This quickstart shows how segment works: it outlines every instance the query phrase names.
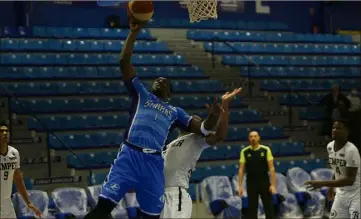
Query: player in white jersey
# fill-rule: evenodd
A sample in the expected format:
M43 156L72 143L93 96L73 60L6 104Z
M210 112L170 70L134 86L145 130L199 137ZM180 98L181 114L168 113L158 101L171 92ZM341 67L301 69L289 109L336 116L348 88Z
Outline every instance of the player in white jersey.
M235 96L241 92L241 88L239 88L230 93L228 92L222 96L222 100L220 116L216 132L208 132L208 136L202 136L191 133L182 132L180 137L169 144L164 154L164 168L165 182L164 207L160 218L191 218L192 210L192 201L189 194L187 192L192 171L195 167L198 160L203 150L208 147L224 140L228 131L228 104ZM193 119L201 120L201 118L197 116L193 116Z
M355 145L350 142L347 139L349 131L347 122L341 121L337 121L333 123L332 135L333 141L327 145L327 149L329 156L328 162L334 171L333 180L325 181L310 181L305 183L314 189L320 188L325 186L329 188L327 195L328 200L332 200L334 195L334 188L336 188L336 193L333 204L331 209L330 218L345 219L360 219L360 201L361 197L360 176L360 156L358 150Z
M15 183L19 193L22 197L27 205L38 217L42 217L41 211L33 205L33 204L30 200L25 187L21 171L20 170L20 159L19 152L14 148L8 145L9 136L9 132L7 126L1 124L0 129L0 151L1 163L0 167L1 187L0 217L2 219L16 219L16 215L12 204L11 197L13 183Z

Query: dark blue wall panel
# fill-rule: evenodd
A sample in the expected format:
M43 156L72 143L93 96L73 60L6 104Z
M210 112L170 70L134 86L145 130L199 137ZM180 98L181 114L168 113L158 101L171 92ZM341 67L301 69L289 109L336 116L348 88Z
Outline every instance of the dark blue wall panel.
M15 14L13 13L14 7L14 2L8 1L0 1L0 27L3 26L15 26Z
M329 30L329 12L333 17L332 21L334 30L341 29L360 29L361 15L358 10L361 8L361 2L335 2L330 6L324 7L324 3L313 1L297 1L263 2L262 4L270 7L270 14L262 14L256 13L256 4L252 1L244 1L243 11L229 12L219 11L219 19L241 21L275 21L282 22L288 25L291 31L300 32L310 32L313 23L317 23L322 29ZM107 16L116 14L120 16L122 22L126 25L127 20L126 17L125 2L121 8L101 7L97 6L96 2L81 2L77 1L70 4L58 4L50 2L33 1L29 7L24 7L29 13L30 21L30 25L59 26L96 27L106 27ZM155 1L155 19L188 18L188 13L186 9L182 9L177 2ZM14 6L15 2L0 2L0 25L5 26L12 26L24 24L24 16L18 16L22 9L18 6ZM316 16L310 17L310 8L315 8ZM234 0L228 0L228 2L236 4Z

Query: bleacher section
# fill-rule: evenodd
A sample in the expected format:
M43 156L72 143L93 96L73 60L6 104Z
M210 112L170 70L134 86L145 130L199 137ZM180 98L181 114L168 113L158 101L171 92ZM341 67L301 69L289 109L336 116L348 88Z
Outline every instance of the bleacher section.
M48 135L48 146L57 151L66 150L58 138L68 146L77 151L83 163L69 154L66 158L67 168L81 170L89 167L103 169L93 177L87 176L94 184L101 184L104 180L109 166L116 156L117 150L123 139L123 130L128 123L129 115L125 112L130 103L124 84L120 79L121 74L118 65L119 53L129 30L119 29L35 27L33 29L25 28L13 29L4 27L0 47L3 51L0 55L2 86L19 98L19 101L11 99L11 111L22 116L36 114L39 121L29 116L26 122L29 129L38 132L54 131L58 137ZM175 94L169 102L192 113L205 116L204 105L212 102L214 96L219 96L224 90L219 81L210 80L197 66L190 66L183 56L172 53L164 42L157 41L146 28L140 34L132 61L145 86L149 88L151 79L162 76L172 79L172 89ZM271 125L260 113L244 104L241 98L237 98L231 105L231 124L226 143L207 149L199 160L205 162L219 160L238 160L240 150L250 130L258 130L264 140L273 140L271 146L276 157L288 156L309 155L304 150L303 143L288 141L281 128ZM215 175L233 176L239 168L235 165L198 167L192 179L193 182L198 182L208 176ZM307 170L317 167L317 162L313 160L287 161L278 163L276 168L283 172L296 164L307 163ZM191 194L194 199L195 184L191 184ZM241 127L242 124L250 124L252 128ZM92 149L92 153L77 150ZM109 147L107 152L96 150ZM169 140L175 137L173 132Z
M348 93L352 88L360 89L361 87L359 79L361 62L360 57L360 45L353 42L352 37L347 35L311 34L302 34L266 32L260 33L256 32L224 31L189 30L187 34L188 39L201 42L204 41L204 48L206 52L222 55L222 63L225 65L241 67L241 76L257 79L263 79L260 83L261 91L268 92L268 95L272 95L272 92L291 92L291 94L284 94L280 96L280 104L291 106L313 106L308 109L301 109L298 117L302 120L308 120L313 121L322 120L322 109L316 107L326 92L328 92L334 84L338 84L343 92ZM312 93L293 93L298 92L314 92Z
M32 28L3 28L2 37L0 41L0 79L3 86L20 100L11 99L11 111L24 118L29 130L46 133L49 129L55 132L57 137L48 134L47 145L57 153L61 153L65 150L63 143L75 150L82 161L70 154L66 155L66 168L78 170L98 169L94 175L87 178L88 182L94 185L102 184L123 140L123 133L128 123L129 116L126 111L130 103L124 84L120 79L121 73L118 66L120 50L129 31L125 29L36 27ZM222 55L222 64L241 67L240 76L257 79L268 78L260 83L261 90L269 93L288 92L289 88L302 94L286 94L280 96L280 105L308 106L312 103L318 103L328 89L335 83L340 83L342 89L347 91L355 87L360 87L359 81L355 80L360 71L360 45L354 44L350 36L257 32L190 30L187 38L196 41L204 41L204 51ZM239 153L247 140L249 131L256 129L272 149L273 154L276 158L275 165L276 170L283 180L288 195L295 195L298 191L288 189L296 183L285 177L291 169L298 167L304 169L303 174L316 178L312 173L315 169L326 167L323 159L296 158L301 155L310 155L304 151L304 143L291 141L282 128L274 126L259 113L245 104L240 97L231 104L230 126L226 142L205 150L200 159L201 164L193 171L189 190L192 200L196 200L196 189L207 177L218 176L235 181L238 170ZM159 41L151 35L149 30L144 29L139 36L132 61L145 86L149 88L152 79L162 75L171 79L174 95L169 102L183 108L191 114L205 116L204 105L211 102L214 96L218 96L225 90L219 81L211 80L199 67L189 65L183 56L173 53L164 42ZM81 188L55 190L50 197L41 192L43 202L48 202L49 208L59 213L71 212L82 216L88 208L87 200L96 195ZM208 29L206 28L257 30L286 30L287 26L281 23L207 22L201 22L201 26L191 25L186 21L170 20L151 22L150 27L157 27L161 21L163 26ZM317 108L301 109L300 119L309 120L322 120L322 112ZM257 65L251 64L247 58L240 54L247 54ZM211 161L227 161L227 164L205 163ZM227 200L235 196L235 188L231 188L231 193ZM119 205L119 213L125 215L124 206ZM278 157L295 156L287 160L278 160ZM14 199L16 209L24 208ZM32 184L28 178L26 187L31 188ZM72 198L75 193L80 194L76 200ZM39 120L32 118L29 114L35 114ZM168 140L174 139L174 132ZM54 202L59 203L54 210ZM69 210L72 205L78 208ZM44 204L42 210L48 211ZM326 78L333 79L319 81Z

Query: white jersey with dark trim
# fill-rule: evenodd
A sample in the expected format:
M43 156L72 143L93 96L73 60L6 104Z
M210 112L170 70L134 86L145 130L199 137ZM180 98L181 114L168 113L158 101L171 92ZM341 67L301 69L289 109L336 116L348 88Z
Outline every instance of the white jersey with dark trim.
M337 151L334 150L335 141L331 141L327 146L329 158L328 162L334 172L335 178L336 180L342 178L346 177L346 168L351 167L358 168L357 172L356 179L353 185L337 188L336 191L340 193L351 192L351 193L360 191L360 186L361 182L360 177L360 156L358 150L356 146L350 142L347 142L344 147Z
M1 181L0 179L1 185L1 200L9 199L11 197L13 182L13 176L16 169L20 168L20 158L18 150L10 146L8 146L8 150L6 155L0 155L1 159L0 172Z
M180 187L188 189L189 185L189 181L192 172L195 167L198 160L203 150L209 146L205 141L204 137L192 133L180 137L175 140L167 145L167 149L163 154L164 162L165 187Z

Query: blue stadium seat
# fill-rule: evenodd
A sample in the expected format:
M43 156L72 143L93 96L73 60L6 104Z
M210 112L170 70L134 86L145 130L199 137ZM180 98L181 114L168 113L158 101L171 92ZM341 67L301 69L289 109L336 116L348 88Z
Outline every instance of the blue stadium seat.
M72 148L86 148L109 147L119 147L123 140L123 136L121 133L115 132L97 132L99 133L87 134L89 135L79 134L74 135L64 134L57 134L57 135L61 140L63 142ZM58 150L63 150L67 148L63 148L61 143L59 142L57 138L51 135L48 139L48 143L50 148Z
M221 31L195 30L189 30L187 34L188 39L205 41L213 39L217 39L219 41L256 41L263 42L261 41L270 42L281 42L318 43L322 43L326 42L331 43L353 43L351 36L333 35L297 34L287 33L276 33L272 32L268 33L262 33L240 32L233 32L229 33L225 31ZM247 29L249 24L255 28L252 29L258 29L263 26L265 27L265 25L260 23L260 24L255 25L252 23L244 25L243 22L238 22L239 29Z
M302 120L307 120L312 121L323 120L324 118L324 110L321 108L316 108L312 107L303 110L299 112L299 118Z

